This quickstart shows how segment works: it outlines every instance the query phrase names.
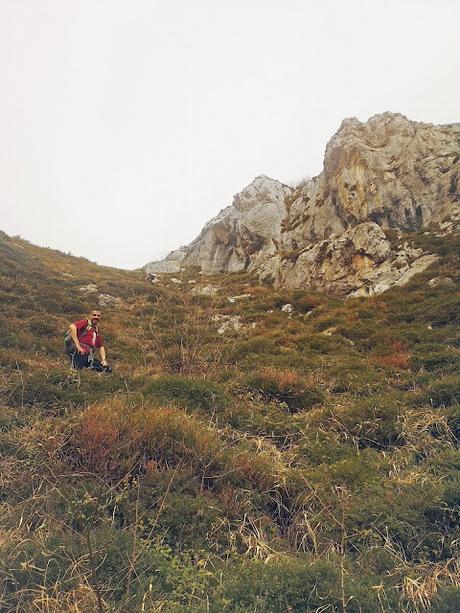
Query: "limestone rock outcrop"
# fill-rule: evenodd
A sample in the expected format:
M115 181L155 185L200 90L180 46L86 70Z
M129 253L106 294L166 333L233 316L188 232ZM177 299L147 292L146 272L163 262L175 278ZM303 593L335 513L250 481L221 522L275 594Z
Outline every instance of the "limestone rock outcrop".
M291 192L291 188L265 176L258 176L251 183L235 196L232 205L222 210L217 216L207 223L198 237L189 246L182 264L186 267L196 266L206 273L235 272L247 269L253 270L268 257L275 254L281 237L281 225L287 211L285 201L286 196Z
M303 240L313 241L322 239L365 221L374 221L384 228L395 228L405 231L414 231L431 222L440 221L453 210L453 203L460 204L460 124L439 126L414 122L399 114L386 113L372 117L366 124L354 119L346 119L326 147L323 172L304 187L298 199L293 203L285 223L286 231L283 236L285 242Z
M291 188L265 176L258 177L234 198L234 202L206 225L199 236L186 248L180 267L198 266L205 273L214 273L253 270L264 280L271 280L276 287L308 288L346 295L370 295L383 291L396 284L402 284L435 261L435 257L406 243L395 246L384 232L392 229L396 234L415 232L436 223L438 232L452 233L457 227L460 216L460 124L435 125L411 121L400 114L385 113L361 122L354 118L345 120L326 147L323 172L298 188Z
M154 261L147 264L144 269L147 274L164 273L176 273L180 272L182 266L182 262L185 256L188 247L183 246L178 249L171 252L162 260L158 261Z

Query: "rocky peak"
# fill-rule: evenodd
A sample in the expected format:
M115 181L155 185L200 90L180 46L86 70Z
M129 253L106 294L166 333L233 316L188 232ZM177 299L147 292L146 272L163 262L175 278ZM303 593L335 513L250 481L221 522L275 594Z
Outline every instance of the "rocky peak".
M292 189L266 176L257 176L247 187L234 196L232 205L224 209L214 218L207 223L198 237L188 247L182 265L186 267L198 266L202 271L207 273L232 272L254 268L268 256L274 254L281 235L281 223L286 214L285 199Z
M420 269L418 259L428 265L434 260L409 250L396 255L382 230L393 229L404 232L412 232L433 223L445 224L459 215L460 199L460 124L438 126L412 121L400 114L386 112L372 117L366 123L354 118L345 119L326 147L322 173L299 188L293 189L263 175L257 177L234 198L233 203L205 226L198 238L188 245L181 266L198 266L205 272L213 273L243 270L257 270L262 278L273 280L277 286L308 287L334 292L372 294L408 278L409 270Z
M162 273L176 273L180 271L184 257L187 251L187 246L183 246L169 253L163 260L151 262L144 267L147 274Z
M298 241L298 233L305 240L320 240L369 219L384 228L393 228L405 231L414 231L433 221L438 221L451 210L453 202L452 184L459 199L455 180L459 173L460 125L442 126L412 122L401 114L386 113L374 116L364 123L354 119L344 120L338 131L327 144L324 160L324 170L313 184L305 187L298 202L293 205L286 226L300 229L292 235L287 234L285 238Z
M247 186L240 192L235 195L233 201L233 205L237 210L246 211L258 206L268 206L275 204L283 203L286 192L286 187L290 192L290 188L276 180L272 179L265 175L259 175ZM282 207L282 213L285 213L284 207Z

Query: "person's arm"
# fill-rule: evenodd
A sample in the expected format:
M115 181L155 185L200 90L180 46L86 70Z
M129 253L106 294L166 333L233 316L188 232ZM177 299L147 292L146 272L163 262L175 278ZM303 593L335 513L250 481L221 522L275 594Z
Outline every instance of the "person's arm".
M72 323L69 327L69 330L71 334L72 339L74 342L78 353L84 353L84 351L80 344L78 337L77 329L76 325Z
M107 366L106 355L105 347L102 345L99 349L101 359L101 363L103 366Z

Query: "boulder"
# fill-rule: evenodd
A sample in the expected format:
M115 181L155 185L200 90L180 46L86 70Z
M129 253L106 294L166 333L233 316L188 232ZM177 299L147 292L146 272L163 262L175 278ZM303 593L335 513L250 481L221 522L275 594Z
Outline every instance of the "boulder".
M448 277L435 277L428 281L428 285L433 288L454 288L457 286L456 285L452 278Z
M79 291L85 293L85 294L96 293L98 290L98 286L94 284L91 283L80 287L79 286Z
M99 294L98 301L98 302L101 307L117 307L121 306L122 302L122 300L118 297L113 296L109 294Z
M211 285L207 285L203 286L196 286L192 288L190 292L192 295L199 296L207 296L209 297L217 295L219 291L219 287Z

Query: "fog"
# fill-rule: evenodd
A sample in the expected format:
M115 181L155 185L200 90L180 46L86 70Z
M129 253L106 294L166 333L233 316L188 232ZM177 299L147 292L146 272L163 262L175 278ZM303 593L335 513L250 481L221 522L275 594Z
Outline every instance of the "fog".
M206 221L232 202L232 197L260 173L290 184L321 172L324 148L344 117L355 116L362 120L386 110L403 113L413 120L445 124L460 120L460 39L458 32L460 5L457 1L389 0L385 2L284 0L181 1L175 0L77 0L0 0L0 18L0 230L114 267L137 268L194 239Z

